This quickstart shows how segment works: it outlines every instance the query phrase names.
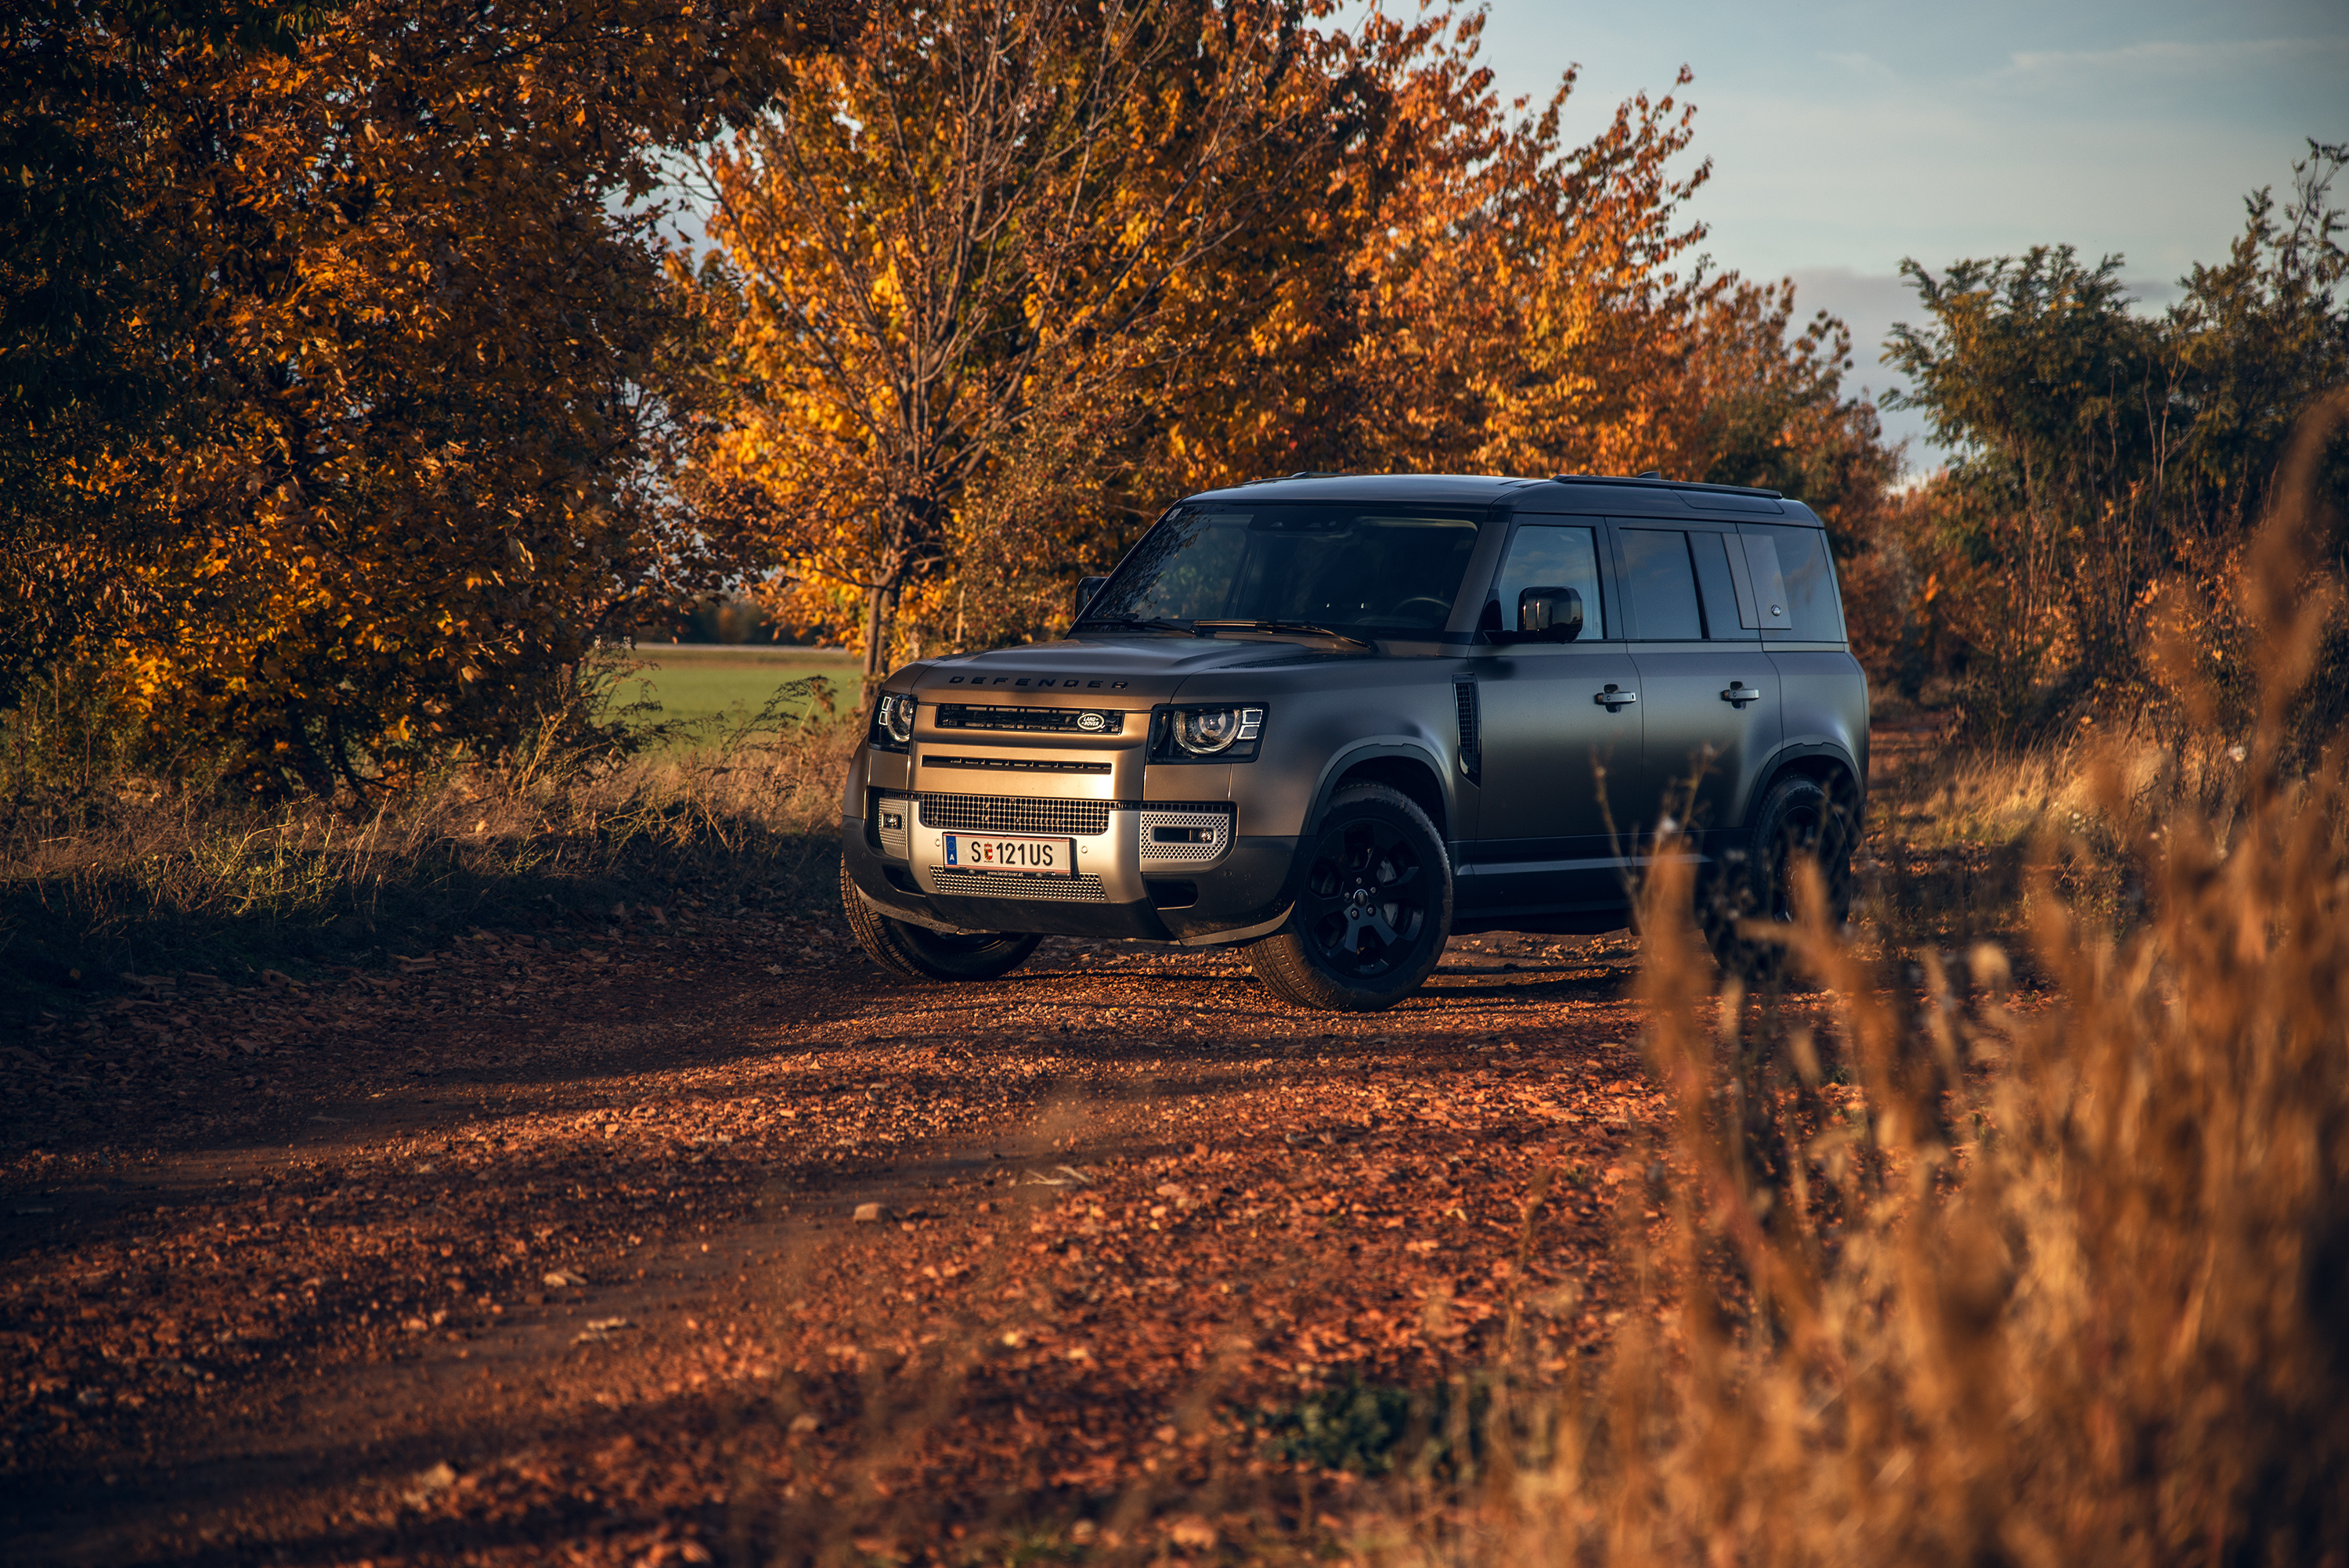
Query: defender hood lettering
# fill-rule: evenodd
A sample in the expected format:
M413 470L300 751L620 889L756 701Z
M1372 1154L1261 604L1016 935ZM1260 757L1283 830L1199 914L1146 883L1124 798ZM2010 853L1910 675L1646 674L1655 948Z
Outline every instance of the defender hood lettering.
M907 669L916 691L933 701L948 700L964 693L1107 698L1113 695L1121 705L1143 705L1172 698L1187 677L1212 672L1374 657L1359 650L1333 654L1282 641L1220 636L1211 638L1166 634L1080 639L926 661Z

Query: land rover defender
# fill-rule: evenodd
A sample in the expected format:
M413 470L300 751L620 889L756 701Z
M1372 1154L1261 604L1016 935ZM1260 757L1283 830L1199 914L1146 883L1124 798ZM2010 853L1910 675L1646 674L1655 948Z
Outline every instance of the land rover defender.
M1199 494L1173 506L1105 579L1088 580L1064 640L914 663L885 682L843 793L842 890L850 924L873 959L908 978L991 979L1023 962L1046 933L1204 945L1242 944L1266 986L1295 1005L1350 1010L1388 1007L1423 984L1454 932L1602 933L1629 923L1641 872L1661 847L1696 860L1702 922L1725 963L1766 967L1773 947L1740 937L1751 920L1789 919L1793 864L1816 856L1840 906L1867 779L1868 688L1848 647L1826 536L1810 510L1773 491L1641 479L1300 475Z

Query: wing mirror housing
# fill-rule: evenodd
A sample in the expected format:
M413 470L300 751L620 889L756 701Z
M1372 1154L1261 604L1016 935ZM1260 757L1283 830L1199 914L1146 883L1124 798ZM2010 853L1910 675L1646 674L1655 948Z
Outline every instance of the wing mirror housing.
M1578 591L1571 587L1536 586L1524 589L1518 596L1517 624L1521 634L1531 638L1569 643L1578 637L1584 626L1584 605Z
M1081 620L1087 614L1093 600L1109 581L1108 575L1089 575L1081 578L1077 592L1075 619Z

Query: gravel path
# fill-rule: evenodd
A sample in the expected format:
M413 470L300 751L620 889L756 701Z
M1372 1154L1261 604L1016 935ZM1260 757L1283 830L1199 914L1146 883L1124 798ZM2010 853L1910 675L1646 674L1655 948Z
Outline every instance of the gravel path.
M1336 1466L1392 1451L1404 1397L1510 1356L1530 1378L1562 1375L1621 1316L1608 1240L1615 1224L1647 1222L1643 1130L1660 1108L1637 1067L1629 939L1464 938L1425 995L1384 1016L1301 1015L1268 999L1236 957L1053 941L1006 981L955 989L885 984L832 926L679 918L563 951L498 933L326 987L149 977L140 995L0 1047L0 1555L12 1563L584 1563L977 1560L1007 1541L1063 1551L1092 1542L1195 1553L1343 1503Z

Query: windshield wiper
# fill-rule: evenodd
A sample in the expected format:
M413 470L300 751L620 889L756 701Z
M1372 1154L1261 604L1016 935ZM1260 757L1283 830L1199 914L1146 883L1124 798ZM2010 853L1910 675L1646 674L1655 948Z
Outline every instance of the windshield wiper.
M1375 644L1370 640L1315 624L1291 620L1258 619L1255 620L1205 620L1193 623L1197 627L1229 627L1314 634L1350 643L1367 649L1375 649Z
M1157 617L1104 616L1088 616L1076 621L1071 628L1072 632L1091 626L1121 629L1141 629L1165 631L1205 636L1213 635L1207 632L1195 632L1192 624Z

